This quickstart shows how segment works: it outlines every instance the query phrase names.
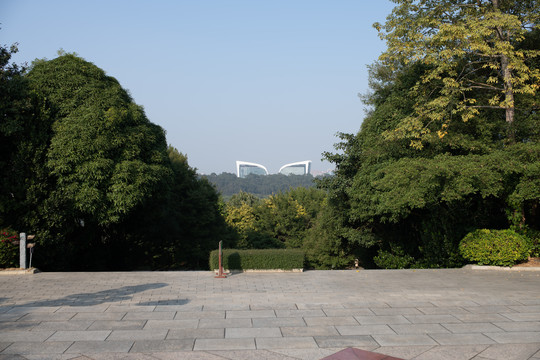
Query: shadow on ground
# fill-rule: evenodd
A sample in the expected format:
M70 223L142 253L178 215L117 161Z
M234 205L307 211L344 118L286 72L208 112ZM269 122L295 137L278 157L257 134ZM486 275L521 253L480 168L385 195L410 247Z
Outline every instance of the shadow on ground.
M31 301L27 303L14 305L5 305L12 308L23 307L44 307L67 306L83 307L84 306L94 306L109 303L115 303L132 300L134 294L140 293L145 291L162 288L170 284L165 283L151 283L131 286L125 286L115 289L111 289L94 292L71 294L61 298L55 299ZM171 300L158 300L138 303L137 306L150 305L160 305L173 303L177 305L187 304L190 301L186 299L173 299ZM10 300L6 298L0 298L0 304Z

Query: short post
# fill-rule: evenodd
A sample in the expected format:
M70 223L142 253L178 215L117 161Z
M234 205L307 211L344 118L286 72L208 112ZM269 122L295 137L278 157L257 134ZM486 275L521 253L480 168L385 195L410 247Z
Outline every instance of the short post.
M20 233L20 243L19 241L20 249L20 267L21 269L25 269L27 268L26 261L26 256L27 246L26 242L27 238L26 237L26 233Z
M222 241L219 242L218 259L218 275L214 277L217 278L226 278L226 277L223 272L222 259Z

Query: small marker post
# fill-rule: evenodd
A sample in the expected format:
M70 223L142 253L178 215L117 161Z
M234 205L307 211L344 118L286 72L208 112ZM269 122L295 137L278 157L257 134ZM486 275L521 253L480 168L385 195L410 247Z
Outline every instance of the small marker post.
M217 278L226 278L226 275L224 275L222 263L222 241L219 242L218 259L218 275L214 277Z

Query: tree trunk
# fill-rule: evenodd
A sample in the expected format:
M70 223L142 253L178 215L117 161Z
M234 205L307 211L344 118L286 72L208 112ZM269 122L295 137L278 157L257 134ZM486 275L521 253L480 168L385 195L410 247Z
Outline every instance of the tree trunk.
M512 80L512 74L510 69L508 65L508 59L506 55L501 55L501 68L503 75L505 98L506 121L507 123L507 133L508 139L511 144L515 144L514 116L515 114L514 98L514 94Z

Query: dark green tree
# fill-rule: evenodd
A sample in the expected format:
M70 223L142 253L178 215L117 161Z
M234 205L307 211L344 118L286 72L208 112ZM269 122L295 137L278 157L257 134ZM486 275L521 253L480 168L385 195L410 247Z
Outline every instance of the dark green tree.
M370 75L372 92L364 97L365 103L371 107L358 134L341 134L342 142L335 146L339 152L326 154L327 159L336 164L336 175L323 181L320 185L329 190L329 200L335 214L343 215L337 223L344 229L341 233L350 245L361 245L369 255L378 250L375 264L366 262L366 266L394 267L407 266L455 266L461 263L456 246L466 233L477 228L498 228L511 226L538 228L538 218L536 210L540 196L536 182L540 175L537 164L540 152L537 129L539 125L537 113L538 93L528 91L514 92L515 104L524 104L514 113L513 124L515 145L507 141L507 119L496 109L488 107L476 109L466 121L446 121L443 136L426 136L443 130L433 121L424 123L430 130L420 137L410 136L414 130L406 136L392 136L388 134L405 134L404 129L411 124L411 115L420 113L419 102L426 100L415 90L421 88L433 98L445 94L443 77L452 75L441 72L441 79L433 78L434 64L422 61L407 62L399 56L392 58L388 50L382 63L377 63L370 68ZM537 38L537 29L523 34L522 41L513 43L514 48L538 49L538 43L528 40ZM474 88L467 90L467 98L483 99L486 89ZM536 58L532 55L524 62L533 74L539 69ZM436 108L444 117L450 119L455 113L451 106ZM435 2L422 2L422 11L429 12L429 4L437 8ZM421 139L423 147L410 147L411 139ZM389 22L400 16L407 16L408 12L396 10ZM486 75L479 71L478 78ZM396 23L390 26L403 26Z

